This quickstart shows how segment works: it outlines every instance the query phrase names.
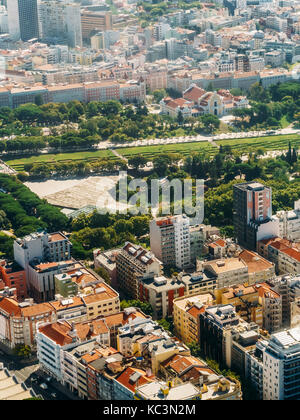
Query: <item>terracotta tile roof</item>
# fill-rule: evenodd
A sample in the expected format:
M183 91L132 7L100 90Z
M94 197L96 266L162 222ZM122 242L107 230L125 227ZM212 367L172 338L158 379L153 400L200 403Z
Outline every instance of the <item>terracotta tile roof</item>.
M219 245L217 246L225 247L226 246L226 242L224 240L220 239L216 241L215 240L215 244Z
M27 317L31 317L41 315L47 313L55 312L52 306L48 303L42 303L40 304L34 305L23 308L21 308L21 312L22 316Z
M6 313L12 315L13 313L15 317L21 317L21 310L19 306L18 301L12 298L5 298L1 300L0 301L0 309Z
M137 385L140 386L151 382L155 379L153 376L149 377L146 376L146 372L143 370L135 368L129 367L128 366L115 380L130 390L130 391L135 392ZM132 383L130 379L134 373L138 373L141 374L141 375L138 381L134 383Z
M82 299L79 297L74 297L71 299L65 299L66 300L64 301L69 301L72 303L65 304L65 306L62 302L65 300L64 299L60 300L53 301L49 302L50 305L57 311L58 311L71 308L74 307L82 306L84 305ZM72 300L72 302L70 301Z
M262 297L270 298L275 299L280 299L280 295L275 291L266 283L261 283L254 285L254 286L258 292L259 296Z
M283 239L278 237L273 237L275 238L263 239L265 240L260 240L259 243L266 245L268 245L274 242L279 241L283 241Z
M207 368L207 365L202 361L192 356L173 355L171 358L161 364L166 368L170 368L174 370L177 374L179 376L183 374L184 372L193 367L200 367Z
M67 334L70 330L70 326L68 323L64 322L65 323L57 323L49 324L42 326L38 329L40 333L42 333L57 344L61 346L67 345L72 343L72 338Z
M267 260L256 253L251 251L245 250L239 254L239 258L248 266L248 271L250 274L253 273L271 269L273 266L273 264Z
M54 323L48 324L40 327L39 331L57 343L57 344L62 346L66 344L72 343L72 336L78 339L82 342L92 337L102 334L109 334L109 330L104 321L100 319L89 322L77 323L72 323L65 321L61 321Z
M193 318L197 318L200 313L204 313L205 311L205 307L203 304L203 307L199 309L197 306L193 306L186 312L189 313Z
M180 378L183 382L187 382L194 381L198 382L201 377L216 374L209 368L204 366L202 367L193 367L187 372L180 377Z
M300 252L297 250L293 248L287 248L285 249L281 249L281 251L285 254L289 256L295 260L299 262L300 262Z
M146 319L148 317L141 312L137 310L135 313L132 313L128 315L125 314L125 312L120 312L116 314L108 315L104 317L105 321L109 328L111 328L114 326L121 325L125 325L131 320L138 318Z
M196 102L207 92L197 86L192 86L187 90L185 91L183 96L185 100L186 99L195 102Z
M214 248L220 247L224 247L226 246L226 242L224 240L220 239L219 240L209 243L208 246Z
M255 290L254 286L249 286L242 284L241 285L237 285L229 288L225 291L224 290L223 296L227 298L228 299L232 299L236 297L237 297L237 295L241 293L242 297L243 296L251 294L256 293L256 288Z
M104 287L102 284L98 287L106 290L97 293L97 289L95 289L95 293L90 294L82 297L83 300L86 305L93 304L99 302L113 299L118 297L117 293L111 289L107 287Z
M60 233L54 233L49 236L49 242L55 242L62 241L68 239L65 236Z

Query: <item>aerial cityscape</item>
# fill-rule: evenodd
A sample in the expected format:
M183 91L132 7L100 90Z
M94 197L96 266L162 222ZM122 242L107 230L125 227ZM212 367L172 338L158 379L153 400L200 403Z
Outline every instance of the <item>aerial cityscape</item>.
M300 400L300 155L300 0L63 0L0 0L0 400L92 400L112 402L103 414L137 414L134 404L173 402L165 412L154 411L147 414L179 414L177 403L187 403L185 414L195 414L202 400ZM114 410L113 402L124 401L123 407Z

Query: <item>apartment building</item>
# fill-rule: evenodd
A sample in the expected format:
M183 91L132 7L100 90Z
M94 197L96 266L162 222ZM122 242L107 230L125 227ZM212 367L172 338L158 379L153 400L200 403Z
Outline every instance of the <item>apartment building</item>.
M14 242L14 259L22 268L26 269L29 263L35 259L39 259L43 261L54 262L66 261L71 259L71 243L66 236L59 232L49 234L46 232L37 232L26 236L21 239L16 239Z
M137 299L139 294L138 289L138 278L144 275L147 276L151 274L155 276L161 276L162 265L160 261L150 252L143 248L132 244L128 242L126 242L123 248L116 258L117 279L118 285L122 291L132 299Z
M185 287L185 294L186 296L194 294L200 294L205 292L208 293L213 291L217 286L217 277L212 274L208 271L203 271L202 263L198 263L198 271L191 273L184 273L186 272L179 273L178 277Z
M200 313L204 312L206 307L214 305L214 296L210 293L203 293L201 294L197 294L186 297L180 297L174 300L173 320L174 324L175 332L176 336L184 342L186 343L199 342L199 325L198 318Z
M7 262L5 259L0 262L0 281L2 281L6 287L11 288L16 288L17 300L22 301L28 297L27 291L26 274L24 269L20 265L15 262Z
M107 350L110 349L109 344L109 332L107 327L103 321L98 322L94 322L90 324L82 324L82 327L87 329L89 332L87 337L87 341L82 344L80 344L74 348L63 351L61 351L61 383L73 392L78 392L83 398L87 398L88 394L87 371L87 363L83 363L84 359L80 356L87 353L92 356L95 354L100 355L102 347Z
M38 15L37 4L37 0L11 0L7 2L8 22L8 26L9 32L13 39L17 41L17 40L28 41L35 38L39 38Z
M55 282L54 277L58 274L65 273L73 269L81 267L81 264L72 259L68 261L54 262L39 262L39 260L33 260L27 267L27 281L30 296L33 297L36 302L44 302L54 300L55 296Z
M95 319L100 316L114 314L118 313L120 310L120 303L119 294L115 291L109 286L105 283L101 283L94 289L94 293L88 294L82 297L83 302L87 308L87 315L89 320Z
M49 42L50 41L60 40L61 41L66 40L69 46L74 48L82 45L82 33L81 24L80 5L71 2L51 1L45 0L39 2L38 5L39 22L41 38Z
M83 301L81 297L78 296L70 298L64 298L60 296L56 296L56 300L48 302L54 309L56 313L57 320L70 320L73 322L83 322L88 320L87 312L87 308Z
M251 250L255 251L259 240L270 238L276 235L277 229L277 223L273 220L271 220L272 212L272 193L271 188L266 187L259 183L255 182L239 184L234 185L234 223L235 233L238 243L245 248Z
M279 276L272 280L268 282L271 286L273 290L277 292L282 298L282 324L284 328L290 328L296 327L299 321L298 312L298 305L300 294L300 280L299 276L293 276L285 275L283 276Z
M123 356L114 349L110 347L110 348L98 349L89 353L87 353L81 356L82 363L86 368L86 392L88 400L115 400L115 395L114 378L125 369L126 365L122 364L124 360Z
M71 322L64 320L52 323L42 323L38 326L36 336L37 350L37 354L41 368L60 382L64 381L68 381L76 387L76 383L72 382L72 377L76 371L74 365L68 372L67 361L68 357L64 355L64 351L72 350L80 344L84 344L96 340L100 345L109 346L109 339L110 341L109 331L103 320L99 319L80 323Z
M282 238L275 237L268 240L263 240L258 243L258 252L262 255L266 256L268 260L274 263L276 272L278 274L287 274L296 275L300 273L300 249L298 243L294 243Z
M62 273L64 274L57 274L54 276L55 288L55 295L60 295L65 298L76 296L78 293L78 287L77 283L73 281L72 277L68 274L66 273Z
M139 279L138 278L139 284L138 290L139 294L138 298L142 301L150 303L153 309L153 319L161 319L166 318L172 316L173 312L173 301L179 296L184 296L186 289L184 285L181 281L174 278L167 278L163 276L158 277L150 276Z
M150 342L160 341L164 338L168 338L168 334L154 321L150 318L142 319L144 318L135 318L130 320L126 324L119 328L119 331L117 339L117 348L120 353L127 357L131 356L134 354L142 356L143 352Z
M81 15L82 37L84 41L89 42L91 36L100 31L104 31L112 29L112 16L110 12L102 12L83 9Z
M267 281L275 277L275 265L255 252L247 250L243 250L238 256L248 267L248 283L253 284Z
M241 324L246 324L236 313L234 306L230 305L216 305L206 308L203 312L199 314L199 320L200 338L199 343L205 357L212 359L219 363L222 366L231 366L231 330Z
M208 225L201 224L197 225L190 226L190 246L191 260L193 264L197 261L197 258L201 257L205 253L204 244L210 239L220 236L220 232L218 228Z
M132 103L135 102L138 98L139 102L143 102L146 98L146 85L143 79L142 78L138 81L132 80L125 83L120 83L120 100L126 102Z
M37 325L41 322L55 322L57 319L56 310L48 303L44 303L33 305L33 303L30 299L20 303L16 300L12 298L4 298L0 300L0 340L8 349L12 349L19 345L27 345L31 347L35 345L35 336L37 329Z
M241 283L246 283L249 277L247 264L239 258L233 258L235 257L225 259L208 261L203 263L203 271L206 273L210 273L210 275L216 278L216 288L222 288L230 286Z
M93 251L94 257L94 263L95 269L103 268L107 273L109 276L111 283L112 287L117 287L117 277L116 258L121 249L113 249L115 250L111 250L102 252L99 250L95 250Z
M266 342L263 351L263 400L298 400L300 392L298 381L300 366L299 354L300 344L300 329L299 327L273 334L268 342Z
M247 322L255 322L259 327L263 328L263 306L260 304L258 291L255 287L255 285L241 284L222 289L216 289L214 292L217 304L228 305L232 305L235 309L238 315Z
M104 319L110 331L110 340L112 347L117 348L117 339L119 332L119 328L127 324L136 319L149 319L150 317L145 315L140 309L131 307L132 308L125 308L124 311L114 314L106 315L101 318Z
M175 266L181 269L187 267L191 264L190 241L190 222L188 217L184 215L178 215L176 216L172 216L155 219L150 222L150 242L151 250L158 259L163 262L164 265Z
M300 200L294 202L294 209L286 211L282 210L277 212L273 217L273 218L278 220L279 227L278 236L282 238L287 239L291 241L300 241Z
M263 323L264 329L271 333L278 331L282 328L282 297L266 283L261 283L254 286L258 290L259 300L263 308L264 321Z
M80 344L73 348L62 353L62 384L68 387L73 392L78 392L78 396L83 399L109 399L111 393L105 394L105 387L102 387L103 393L96 392L99 387L95 386L97 385L96 376L97 372L94 365L100 362L105 365L107 359L109 359L112 355L115 361L122 361L123 357L115 349L103 345L99 343L100 340L94 339L86 343ZM104 332L105 330L105 325L101 324ZM68 373L65 374L66 370Z
M34 103L37 95L41 95L44 103L54 102L57 103L66 103L74 100L78 100L84 102L96 101L121 100L133 102L143 102L145 98L145 84L141 81L119 83L115 80L109 81L104 80L100 81L68 84L58 84L46 86L31 86L12 88L6 88L0 89L0 103L4 106L15 108L23 104L30 103ZM92 64L92 56L74 55L74 62L84 65Z

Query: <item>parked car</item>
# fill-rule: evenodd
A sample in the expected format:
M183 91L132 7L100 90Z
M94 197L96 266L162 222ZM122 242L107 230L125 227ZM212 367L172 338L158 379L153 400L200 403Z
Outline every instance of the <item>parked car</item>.
M47 384L46 383L42 383L40 386L43 390L47 390L48 388Z

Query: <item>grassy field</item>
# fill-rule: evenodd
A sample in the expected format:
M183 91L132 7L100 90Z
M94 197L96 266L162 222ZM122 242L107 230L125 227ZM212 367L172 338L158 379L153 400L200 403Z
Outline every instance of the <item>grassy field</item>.
M118 153L127 158L140 154L148 158L153 158L160 154L167 153L179 153L183 155L187 155L193 152L203 152L213 154L217 152L217 148L212 145L208 142L204 141L205 142L199 142L176 144L170 144L154 146L136 147L131 148L117 149Z
M270 136L255 138L238 139L228 140L224 140L216 141L217 144L225 146L226 145L231 146L232 150L242 152L240 153L245 153L259 149L263 149L266 151L274 151L287 150L289 142L291 142L292 147L300 147L300 136L296 134L290 135Z
M6 163L16 170L21 171L24 169L24 165L30 163L55 163L59 162L80 161L88 161L100 159L117 159L115 155L109 150L99 150L95 151L77 152L72 153L68 153L48 154L35 155L28 157L24 157L12 160L7 160Z
M214 155L219 149L207 141L203 142L196 142L176 144L170 144L154 146L146 146L116 149L118 153L126 158L129 158L136 155L142 155L150 159L164 153L180 153L183 157L195 152L201 152ZM288 149L288 143L291 142L292 147L300 148L300 136L296 134L291 135L271 136L253 138L223 140L215 141L219 145L229 145L235 151L241 153L246 153L260 149L267 151L275 151ZM54 154L45 154L19 158L20 159L7 160L7 164L19 171L23 171L25 163L36 163L40 162L49 163L75 161L89 161L103 158L111 160L117 159L115 155L109 150L100 150L94 151Z

